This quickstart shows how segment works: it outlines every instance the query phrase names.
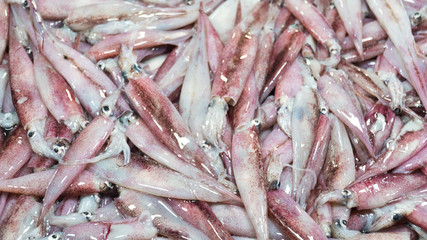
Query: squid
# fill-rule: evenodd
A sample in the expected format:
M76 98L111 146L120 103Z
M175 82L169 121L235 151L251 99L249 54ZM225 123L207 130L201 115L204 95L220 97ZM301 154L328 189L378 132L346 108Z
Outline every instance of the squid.
M415 42L411 30L410 23L405 10L400 1L393 0L393 1L372 0L368 0L367 3L381 25L384 29L391 41L396 46L396 50L399 55L401 60L408 75L408 79L420 97L421 101L423 102L424 108L427 108L427 91L420 64L417 57L417 52L415 48Z
M237 104L239 98L242 93L246 80L250 73L255 60L258 43L258 36L266 19L266 13L268 10L268 2L260 2L255 7L252 12L235 27L223 50L221 57L222 60L215 75L213 82L211 93L211 100L207 107L207 112L204 125L204 136L210 143L217 147L221 147L223 144L221 139L226 125L226 115L230 105L233 106Z
M3 1L0 1L0 62L3 60L8 41L9 21L9 10L8 5L5 0L1 0Z
M371 156L375 156L374 152L373 147L369 141L368 130L367 128L361 112L360 112L355 104L358 104L352 101L351 97L342 86L338 83L331 77L327 74L325 74L317 81L318 90L320 94L327 104L329 108L345 125L349 127L356 137L358 137L363 144L366 148Z
M121 167L117 166L116 162L120 162L122 157L120 156L114 158L106 159L90 166L89 168L95 175L115 184L146 193L158 196L185 199L198 200L212 202L221 202L240 203L240 198L230 192L220 188L211 187L194 179L189 178L166 168L149 162L136 156L131 157L132 161L126 166Z
M9 45L10 51L14 53L10 55L11 76L10 83L12 91L12 98L22 125L27 132L27 135L33 150L40 155L52 158L58 161L62 161L62 160L59 154L53 151L44 138L45 130L45 123L48 115L48 111L42 100L36 85L35 81L33 65L30 58L24 48L19 42L16 30L17 26L12 24L12 27L9 36ZM13 24L15 20L11 20Z
M328 239L317 224L289 195L280 190L268 192L268 204L270 213L276 218L281 225L282 228L290 239Z
M69 186L78 175L86 168L87 164L85 161L79 164L79 160L84 160L92 158L98 153L107 140L113 130L115 123L114 117L112 117L115 106L114 106L118 98L117 93L116 96L112 95L104 101L101 111L99 116L93 120L91 122L79 135L75 140L65 155L62 164L56 170L54 175L48 185L45 196L43 200L43 207L39 219L38 224L40 224L54 202Z
M291 13L300 21L313 36L316 40L327 48L330 54L329 58L321 62L322 64L327 66L332 67L336 66L339 62L341 57L341 47L338 41L335 33L332 28L326 20L324 16L314 7L314 5L307 0L300 1L298 0L286 0L285 2L286 6Z
M319 206L326 202L343 203L349 208L357 207L360 210L371 209L385 206L390 201L420 187L426 183L427 179L425 175L417 173L411 174L392 174L381 174L353 184L340 190L340 189L326 192L321 194L316 201L316 205Z

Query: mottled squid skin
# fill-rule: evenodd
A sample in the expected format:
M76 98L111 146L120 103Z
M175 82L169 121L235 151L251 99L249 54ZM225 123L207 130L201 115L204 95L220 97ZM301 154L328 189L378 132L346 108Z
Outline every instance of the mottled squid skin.
M374 147L375 154L378 155L385 145L386 141L390 136L393 127L395 116L394 112L388 107L384 105L380 104L376 104L365 116L366 125L369 130L370 140Z
M286 234L290 239L322 239L326 240L327 238L318 225L292 198L281 190L267 192L268 200L269 212L278 220Z
M337 41L337 37L335 33L332 28L326 20L324 16L315 8L313 4L306 0L301 1L297 0L286 0L285 2L286 6L291 13L300 21L313 36L314 38L327 48L331 55L330 58L321 63L327 66L335 66L339 63L340 59L341 51L341 47Z
M232 205L218 204L214 204L210 206L214 213L218 218L230 234L249 238L256 238L256 234L255 229L252 224L246 211L243 207ZM287 239L286 235L284 234L279 225L270 218L268 219L269 239Z
M224 188L221 189L212 187L197 180L186 177L179 173L173 171L160 165L154 164L141 157L134 155L128 166L117 166L117 162L120 162L123 157L119 156L101 161L88 168L96 175L118 185L157 196L184 199L198 200L212 202L219 202L240 203L240 198Z
M6 47L8 42L9 20L9 9L8 5L5 0L1 0L0 3L0 61L2 61L5 53Z
M363 53L362 39L363 35L362 11L361 0L350 1L344 0L339 0L335 2L335 6L340 16L343 21L345 28L356 49L361 56Z
M38 6L41 14L44 19L49 20L61 20L65 19L68 15L70 10L71 10L78 7L90 5L92 4L106 2L105 0L80 0L68 2L68 1L43 0L42 0L41 1L37 1Z
M154 227L151 221L148 216L144 216L146 219L137 219L137 218L118 221L104 221L83 223L68 227L63 230L62 237L65 239L73 240L94 239L104 240L111 239L142 239L151 239L157 235L157 228Z
M149 7L143 5L136 2L130 2L118 0L119 1L110 1L106 3L101 1L93 1L93 3L89 5L84 5L72 8L67 14L67 16L64 21L70 28L76 31L82 31L90 29L97 25L99 25L110 22L113 18L119 21L126 21L126 20L138 22L139 21L149 24L154 21L160 18L166 18L176 16L183 15L187 12L179 8L172 8L164 9L153 6Z
M264 2L258 4L250 15L241 22L234 28L232 33L223 50L221 57L222 60L215 75L212 88L211 96L223 98L229 104L233 106L236 104L243 90L244 84L254 63L258 44L258 35L266 19L266 13L268 9L268 2Z
M32 149L38 154L52 158L60 162L61 157L51 149L47 142L44 140L45 124L46 119L48 116L48 110L44 104L36 85L34 74L33 64L26 51L19 41L17 33L18 33L18 29L22 27L15 24L15 20L11 17L11 29L9 33L9 47L11 72L10 85L12 92L12 99L22 125L28 132L28 136Z
M331 132L331 138L325 164L323 168L323 173L325 181L326 187L330 189L342 189L348 185L355 180L355 161L353 153L351 150L351 144L344 125L336 117L332 117L331 122L332 127Z
M84 127L85 119L83 111L71 88L68 85L64 79L48 62L46 58L41 55L38 51L33 51L35 79L41 96L45 105L58 122L64 121L74 133Z
M323 193L317 200L317 204L327 201L338 203L344 202L348 208L357 207L358 210L372 209L386 205L390 201L414 190L426 184L427 178L425 175L419 173L407 174L380 174L351 185L343 190L339 190Z
M337 37L338 42L341 44L347 34L344 22L340 17L339 14L338 9L335 4L334 7L327 8L324 15L327 21L335 33ZM328 56L327 49L322 46L319 46L318 53L318 58L321 59L325 58Z
M260 96L261 101L265 100L270 93L283 76L297 57L305 42L306 35L299 29L297 25L291 25L278 37L276 42L275 42L271 58L272 61L267 74L264 87L262 88L261 97Z
M15 37L15 31L11 31L9 44L10 54L11 77L10 81L12 92L12 97L20 120L25 129L29 127L28 125L34 121L45 119L47 116L48 112L42 100L35 81L34 75L33 64L22 46Z
M124 188L120 190L120 196L114 200L119 212L127 216L134 217L139 217L144 212L148 212L154 216L153 221L154 226L158 228L160 235L176 239L209 239L205 234L178 216L172 209L166 200L161 198L136 192L136 191L125 189Z
M49 169L51 170L47 170L26 175L21 177L10 179L0 180L0 187L1 191L13 193L17 194L21 194L39 197L45 196L46 191L50 181L54 175L55 171L54 169ZM98 178L92 173L87 171L82 171L70 185L62 194L68 196L77 196L97 193L107 189L106 188L105 182Z
M202 231L208 236L212 239L224 240L228 239L229 240L233 239L231 235L227 230L224 225L220 222L215 214L212 210L210 206L205 202L200 202L198 201L194 202L186 200L169 199L169 204L175 212L185 220Z
M217 147L223 147L222 137L226 128L228 107L230 105L235 107L243 91L246 81L251 73L255 61L258 44L258 37L267 17L268 6L268 2L260 2L254 8L251 13L242 20L239 24L235 26L232 33L225 46L221 55L221 62L215 75L212 86L211 95L211 100L209 103L204 126L204 135L206 140Z
M26 131L20 126L13 131L6 139L5 143L3 144L2 149L0 153L0 173L1 171L0 179L9 179L13 177L31 158L32 152L31 146L26 136Z
M295 103L295 97L302 87L304 83L303 77L301 73L302 69L298 60L295 60L289 67L278 81L275 88L275 92L274 96L277 109L277 122L282 131L286 133L290 138L292 135L291 127L291 123L294 101Z
M269 7L268 16L260 35L259 39L259 43L255 60L253 67L256 81L256 87L258 91L258 95L260 95L263 87L265 84L266 78L269 72L268 71L272 62L272 56L274 49L274 43L278 35L274 31L274 27L276 20L279 16L280 8L275 4L270 4Z
M235 130L232 140L232 161L235 179L243 202L248 213L250 219L256 231L257 238L262 239L268 239L267 210L267 206L266 187L264 182L261 150L257 133L254 126L250 127L244 125L239 129Z
M358 109L352 101L351 97L347 93L344 88L333 79L327 74L324 74L318 81L318 90L320 94L327 104L332 112L348 127L349 127L354 134L361 140L371 156L375 156L373 148L369 140L368 131L367 127L362 115L358 110Z
M296 199L299 204L304 208L305 208L307 204L306 202L309 196L311 191L316 185L317 178L321 171L325 161L327 155L329 143L331 136L331 122L329 117L325 114L321 114L318 119L317 128L312 148L309 155L306 167L306 170L311 170L304 173L301 179L300 185L296 194Z
M183 82L186 71L187 70L192 53L196 45L196 39L192 37L192 39L181 43L169 54L163 63L159 68L155 76L154 77L154 81L157 85L160 91L165 95L172 101L176 99Z
M114 126L114 120L113 120L102 115L92 121L79 135L75 140L66 154L63 159L64 163L93 158L96 155L107 140ZM56 170L54 175L49 183L43 202L43 209L38 222L40 223L54 202L69 186L78 175L86 168L87 164L80 164L68 165L60 165Z
M319 114L318 103L313 89L306 86L303 86L297 94L295 100L293 107L291 119L292 145L293 161L292 165L293 179L293 185L292 196L295 197L302 177L304 172L300 169L305 169L307 164L309 155L313 145L315 137L315 130L318 120ZM300 131L300 129L305 129L305 131Z
M204 23L206 30L206 42L208 59L210 70L215 74L219 66L220 62L220 56L222 53L224 46L220 38L218 33L212 24L209 18L206 13L203 11L199 13L199 18L201 18L204 22Z
M427 220L425 217L427 213L427 206L426 202L425 202L416 206L411 213L407 216L406 216L409 221L423 229L427 229Z
M41 205L34 197L21 195L18 199L15 205L12 210L13 213L10 217L4 224L0 230L0 238L5 240L9 240L26 239L29 237L42 237L43 233L41 228L36 229L36 219L41 209Z
M365 47L362 56L354 49L347 50L343 52L341 56L345 61L350 63L364 61L361 59L370 59L376 57L380 55L384 52L386 48L386 44L385 41L378 41L371 45Z
M155 135L151 133L147 125L140 119L130 124L126 129L126 135L129 139L136 147L155 161L184 175L188 177L193 179L197 179L201 182L206 184L212 187L220 189L225 189L225 187L223 186L215 179L212 176L179 157L164 145Z
M163 95L153 81L145 76L138 79L131 79L125 88L125 92L133 104L142 119L156 137L157 137L176 154L186 161L214 176L216 175L205 155L188 129L179 113L167 97Z
M391 41L395 45L397 53L398 53L405 69L408 75L408 79L418 94L423 104L425 109L427 109L427 88L420 64L418 62L417 51L415 48L415 42L411 30L411 26L405 10L401 2L394 0L390 1L376 0L368 0L367 3L381 25L384 29Z
M366 172L355 181L358 182L365 179L376 175L392 169L402 164L408 160L424 148L427 144L427 128L424 123L414 122L411 121L404 126L398 136L382 154L378 158L374 165L368 168Z
M427 166L427 158L425 157L427 154L427 147L425 147L415 155L412 157L407 161L393 170L393 173L403 173L407 174L417 170L418 169L423 168Z
M135 50L145 48L157 46L167 44L176 44L189 38L193 32L192 30L187 30L182 30L167 31L155 30L142 30L136 33L136 38L133 46ZM88 58L97 61L103 59L114 57L118 55L120 51L121 44L126 44L130 42L133 37L134 33L132 32L128 32L109 37L102 41L96 44L89 49L87 54Z
M364 90L369 94L381 100L386 102L391 101L388 90L386 86L382 80L375 74L366 70L346 62L341 62L337 67L342 70L347 74L349 79Z

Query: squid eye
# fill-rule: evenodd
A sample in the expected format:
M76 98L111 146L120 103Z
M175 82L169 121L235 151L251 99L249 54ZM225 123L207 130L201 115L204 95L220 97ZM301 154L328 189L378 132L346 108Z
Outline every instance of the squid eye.
M29 138L32 138L35 134L35 132L33 131L29 131L27 135L28 135Z
M326 107L321 107L320 109L320 113L325 115L326 113L327 115L328 109L327 107Z
M64 156L67 149L68 149L69 146L70 145L62 141L60 141L56 143L53 147L53 151L61 156Z
M56 234L51 234L53 235L50 235L48 239L54 240L58 240L62 239L60 235Z
M395 213L394 213L392 217L393 221L397 222L397 221L401 220L403 216L401 214Z
M82 215L85 216L85 217L87 221L90 221L92 217L92 213L88 212L82 212Z
M411 21L414 26L416 26L420 24L421 24L422 19L422 15L418 12L417 12L413 14L411 18Z
M133 67L133 69L137 72L141 72L142 70L142 69L138 64L134 64Z
M23 3L23 7L27 9L29 8L29 6L28 1L24 1Z
M111 108L107 105L106 105L102 107L101 110L101 114L108 116L110 116L112 113Z
M97 64L97 67L103 71L105 70L106 66L105 62L101 61L100 60Z
M346 189L342 191L342 194L343 198L347 199L351 197L352 196L352 192L349 190Z

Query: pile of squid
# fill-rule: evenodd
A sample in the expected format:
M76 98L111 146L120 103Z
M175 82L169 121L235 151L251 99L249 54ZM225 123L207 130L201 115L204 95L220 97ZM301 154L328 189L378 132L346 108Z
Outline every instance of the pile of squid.
M0 240L48 239L313 239L427 239L427 64L427 2L423 0L300 0L269 1L250 0L0 0Z

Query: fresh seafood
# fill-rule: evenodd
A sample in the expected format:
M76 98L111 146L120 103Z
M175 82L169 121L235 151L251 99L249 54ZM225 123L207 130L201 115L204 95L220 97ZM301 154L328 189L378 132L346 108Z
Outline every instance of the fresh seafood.
M109 239L219 239L355 239L425 239L427 235L427 54L427 2L423 0L86 0L65 1L49 0L0 0L0 239L12 240Z

